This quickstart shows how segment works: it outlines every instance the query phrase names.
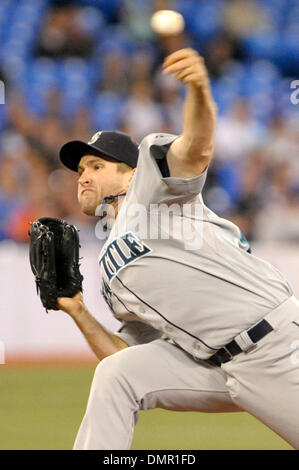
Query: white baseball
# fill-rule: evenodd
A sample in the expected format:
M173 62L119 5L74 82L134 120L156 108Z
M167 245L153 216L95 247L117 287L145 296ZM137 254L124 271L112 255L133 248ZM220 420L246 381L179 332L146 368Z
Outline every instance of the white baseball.
M157 34L165 36L175 35L179 34L183 31L185 26L185 22L183 16L179 13L173 10L159 10L154 13L151 18L151 27Z

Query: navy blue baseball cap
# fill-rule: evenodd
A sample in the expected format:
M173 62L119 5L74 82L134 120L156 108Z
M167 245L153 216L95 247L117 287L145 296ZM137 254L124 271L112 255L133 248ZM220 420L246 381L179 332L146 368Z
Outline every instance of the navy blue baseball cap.
M60 159L65 166L70 169L77 172L80 160L83 156L88 154L97 155L104 158L108 157L120 162L123 162L133 168L137 166L138 155L139 153L138 144L132 140L130 136L122 132L116 131L100 131L95 134L92 137L87 143L77 140L70 141L63 145L59 152Z

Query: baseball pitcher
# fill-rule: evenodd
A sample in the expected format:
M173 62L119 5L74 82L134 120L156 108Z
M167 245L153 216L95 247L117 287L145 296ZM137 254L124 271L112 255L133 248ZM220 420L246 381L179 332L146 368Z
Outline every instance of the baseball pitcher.
M128 135L115 131L97 132L89 142L70 141L61 148L60 157L65 166L78 173L78 198L81 209L85 214L98 216L107 232L107 239L99 255L103 295L112 312L121 323L120 331L113 333L104 328L85 307L81 290L72 297L58 297L57 307L71 315L100 361L96 369L85 414L74 445L74 449L129 449L140 410L159 408L171 410L211 412L228 412L245 410L266 424L294 447L299 449L299 364L292 360L292 346L299 342L299 304L286 280L273 266L250 253L250 247L237 225L219 217L206 206L201 196L213 151L213 138L216 120L216 108L210 89L208 74L202 58L193 49L182 49L171 54L164 60L163 73L172 74L188 87L184 106L182 135L152 134L145 137L139 147Z

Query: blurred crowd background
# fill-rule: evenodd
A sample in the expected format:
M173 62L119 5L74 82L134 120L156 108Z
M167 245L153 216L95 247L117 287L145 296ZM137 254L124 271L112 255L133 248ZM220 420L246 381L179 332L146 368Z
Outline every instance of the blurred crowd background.
M299 93L292 87L299 78L299 3L294 0L83 0L71 1L37 0L0 0L0 78L5 88L5 104L0 99L0 241L6 240L27 243L29 222L42 216L63 218L79 226L83 240L93 240L96 220L82 215L76 201L76 175L61 166L58 155L61 145L71 139L88 140L95 131L107 129L121 129L139 141L150 132L168 132L177 134L181 132L185 87L171 77L160 74L164 56L182 47L193 47L203 55L210 74L213 93L219 109L214 158L204 192L205 203L217 213L236 222L251 241L274 240L299 241L299 136L298 127ZM150 27L150 16L157 9L175 9L182 13L186 22L185 32L178 36L163 38L154 35Z

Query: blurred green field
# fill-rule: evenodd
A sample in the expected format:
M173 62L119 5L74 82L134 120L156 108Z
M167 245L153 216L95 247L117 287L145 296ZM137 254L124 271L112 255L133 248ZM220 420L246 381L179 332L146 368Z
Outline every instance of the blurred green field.
M4 365L0 369L0 450L63 450L71 449L79 426L84 413L94 369L94 366L74 366L20 367ZM211 414L170 412L162 410L154 410L141 413L135 433L132 449L169 450L223 450L227 449L234 450L240 449L247 450L287 450L291 447L257 420L245 413Z

